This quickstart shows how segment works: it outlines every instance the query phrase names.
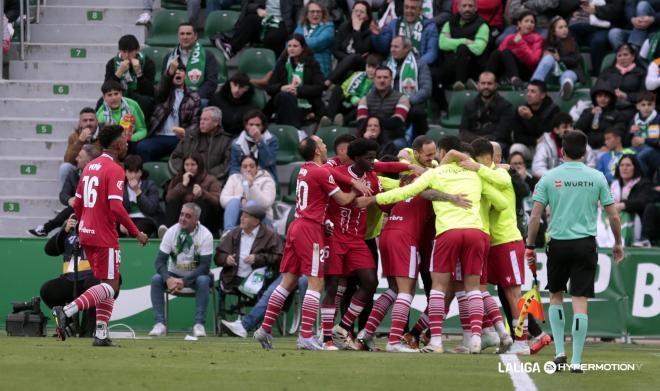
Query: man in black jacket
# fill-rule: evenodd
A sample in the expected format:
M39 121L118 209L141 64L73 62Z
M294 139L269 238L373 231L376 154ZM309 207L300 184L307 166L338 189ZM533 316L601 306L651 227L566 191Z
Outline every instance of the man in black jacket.
M124 191L123 204L131 219L141 231L150 236L155 232L157 227L156 220L162 213L159 202L159 195L156 184L147 178L148 174L143 172L143 162L139 155L128 155L124 160L124 167L126 175L126 184ZM128 236L128 232L125 227L120 225L120 231L123 235Z
M527 104L517 107L513 127L513 144L510 149L510 153L517 151L522 153L528 161L532 159L538 139L545 133L552 130L552 118L560 111L558 107L547 94L547 89L546 85L543 81L533 80L528 84L527 91Z
M239 71L230 78L213 97L209 104L217 107L223 112L222 121L222 128L233 137L238 136L244 129L243 118L246 113L257 108L256 104L252 101L255 93L254 87L250 83L250 79L248 75Z
M491 141L497 141L506 153L511 142L510 128L513 122L513 110L512 105L496 92L497 86L496 77L492 72L486 71L479 76L478 87L478 96L466 104L459 129L459 135L462 141L470 142L479 137L484 137Z

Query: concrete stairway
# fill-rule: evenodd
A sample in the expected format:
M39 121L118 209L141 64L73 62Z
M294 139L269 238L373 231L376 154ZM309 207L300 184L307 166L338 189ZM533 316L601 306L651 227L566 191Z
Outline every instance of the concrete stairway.
M41 23L31 25L31 41L27 46L25 60L20 62L16 44L9 56L9 81L0 81L0 205L0 237L27 237L26 230L41 224L54 217L54 211L63 208L57 199L61 186L58 179L58 169L66 148L66 139L77 124L78 113L83 106L94 106L101 95L100 89L105 71L105 63L116 53L117 41L122 34L134 34L140 42L144 42L145 28L133 25L141 11L142 0L48 0L47 5L41 7Z

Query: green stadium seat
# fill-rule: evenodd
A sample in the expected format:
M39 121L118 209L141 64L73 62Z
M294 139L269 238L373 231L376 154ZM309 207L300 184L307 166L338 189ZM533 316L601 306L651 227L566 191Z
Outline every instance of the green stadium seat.
M188 17L186 11L174 10L160 10L153 15L151 25L148 36L145 40L145 44L152 46L158 46L175 47L178 43L178 38L177 34L179 24L188 21Z
M172 178L172 176L169 170L167 162L147 162L143 164L143 170L149 172L149 179L153 181L156 185L159 193L159 198L162 199L164 191L164 187L167 182Z
M347 134L351 133L351 129L349 128L333 126L325 126L327 127L322 127L317 130L316 135L322 139L326 145L328 157L332 157L335 155L334 148L334 141L336 137L342 134Z
M591 95L589 89L576 89L569 100L564 100L557 97L553 97L554 102L555 102L562 112L568 113L573 106L578 102L576 101L582 100L591 101Z
M187 6L186 5L186 0L161 0L161 8L167 9L170 10L186 10Z
M262 111L266 104L268 99L266 95L265 91L259 88L254 88L254 94L252 99L252 103L256 105Z
M518 107L526 103L526 91L498 91L505 100L512 104L514 111Z
M284 195L281 201L292 204L295 204L296 200L297 177L299 173L301 165L294 168L291 174L290 179L288 186L288 194Z
M436 143L443 137L451 135L458 136L459 132L457 128L445 128L441 126L437 125L429 125L429 129L425 134L436 142Z
M226 63L226 59L220 50L214 47L206 47L207 53L212 53L218 64L218 84L224 84L228 79L228 68Z
M298 130L292 126L286 125L271 124L269 127L269 131L278 137L279 147L277 155L277 164L287 164L296 161L301 161L302 159L298 152L299 137L298 136Z
M259 79L264 77L267 73L273 69L276 61L275 55L272 50L265 48L247 48L242 50L239 56L238 65L238 70L244 72L252 79Z
M205 26L205 34L203 39L199 39L201 43L206 46L214 46L214 42L210 39L218 33L225 32L232 30L238 19L240 14L240 12L228 10L216 10L207 15Z
M154 62L156 70L155 81L157 83L159 82L161 77L163 60L171 50L170 48L162 47L154 47L149 46L145 47L141 47L141 51L144 56L150 58Z
M460 124L463 112L464 107L466 103L474 98L478 93L475 91L462 91L458 92L453 92L450 97L448 107L448 113L447 117L441 119L440 124L444 127L454 128L458 128Z
M616 58L616 54L614 53L608 53L603 59L601 65L599 74L601 73L607 68L611 66L615 63Z

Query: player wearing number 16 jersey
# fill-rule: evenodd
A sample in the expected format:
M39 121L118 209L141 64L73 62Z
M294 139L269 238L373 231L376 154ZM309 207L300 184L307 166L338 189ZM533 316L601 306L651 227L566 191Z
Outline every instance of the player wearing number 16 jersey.
M297 344L300 349L318 350L322 349L311 333L317 315L323 282L324 260L322 254L324 243L324 229L323 225L330 196L340 205L345 205L353 201L355 192L345 193L340 190L327 168L321 166L327 161L327 148L319 136L311 136L301 141L298 151L307 162L302 165L297 179L295 219L288 229L283 257L280 266L280 272L284 274L281 284L273 291L270 297L262 326L255 332L254 336L266 350L272 348L271 330L290 292L296 287L299 276L305 274L308 278L308 287L303 302L301 328Z
M139 230L131 220L123 206L123 198L125 174L123 168L115 161L125 155L128 147L123 128L117 125L103 127L99 134L99 139L104 153L86 165L82 173L76 192L73 208L80 221L79 228L79 236L84 252L88 257L94 276L102 282L89 289L71 303L64 307L54 307L53 312L58 336L62 341L71 333L68 328L69 318L78 312L92 307L96 307L96 331L93 346L110 346L111 343L107 336L107 324L111 316L115 297L119 287L119 277L120 255L117 230L117 223L122 224L143 245L147 242L147 236Z

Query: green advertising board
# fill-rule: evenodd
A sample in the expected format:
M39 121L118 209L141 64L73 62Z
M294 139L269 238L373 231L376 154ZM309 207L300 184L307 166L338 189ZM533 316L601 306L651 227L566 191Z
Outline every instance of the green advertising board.
M589 302L589 334L593 336L660 336L660 249L626 249L626 257L622 265L616 265L607 250L603 249L599 255L599 267L595 285L596 297ZM62 271L62 258L48 257L44 252L45 239L20 239L0 238L0 256L3 271L0 275L0 326L4 329L5 316L11 311L11 302L28 300L39 295L40 286L47 280L57 277ZM160 243L154 239L145 247L140 247L135 240L121 240L123 286L115 307L111 324L124 323L143 335L153 326L153 315L150 298L150 281L155 272L154 261ZM190 298L174 298L169 305L169 330L174 331L186 331L191 329L194 315L194 301ZM442 329L447 333L461 333L455 301L449 309L447 320ZM420 285L413 301L412 322L416 321L418 315L425 310L426 299ZM545 254L538 255L539 269L538 277L542 289L546 285ZM378 331L385 332L389 329L389 316L387 316ZM528 270L523 292L530 288L531 274ZM207 331L211 330L212 321L211 308L208 310ZM568 296L564 307L569 318L572 314ZM547 312L548 291L542 291L544 306ZM382 278L377 292L385 291L387 284ZM214 268L213 272L218 276L221 268ZM571 322L566 322L567 332L570 332ZM540 324L544 329L549 329L549 324ZM52 331L52 321L48 325ZM48 309L42 305L45 313Z

